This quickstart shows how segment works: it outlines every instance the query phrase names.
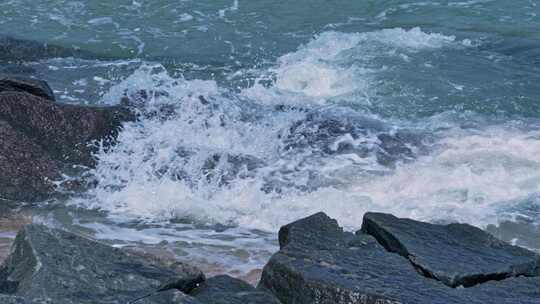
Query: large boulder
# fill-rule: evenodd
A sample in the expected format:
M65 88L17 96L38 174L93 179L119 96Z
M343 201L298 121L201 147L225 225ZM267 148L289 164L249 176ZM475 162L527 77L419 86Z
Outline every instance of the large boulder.
M472 304L481 303L508 304L513 303L528 304L539 303L540 295L540 277L527 277L511 278L500 281L491 281L468 288L452 288L435 279L427 277L413 266L408 259L396 253L388 251L372 236L360 231L355 234L343 231L334 220L320 213L282 227L279 234L280 251L273 256L264 269L259 287L271 291L285 304L293 303L344 304L356 303L369 304L382 303L395 304L399 303L430 304L468 303ZM456 248L460 248L456 242Z
M0 119L8 123L14 128L39 145L52 157L58 160L75 164L89 165L93 164L92 152L97 149L89 144L96 140L113 138L117 133L122 122L131 119L132 115L127 109L118 107L90 107L55 103L29 93L11 92L1 92L0 97Z
M280 304L280 301L270 293L260 290L255 289L253 286L241 280L225 275L220 275L207 280L189 294L203 303L208 304Z
M172 288L164 288L164 286L173 286L176 282L191 283L191 289L195 288L202 278L188 273L182 273L152 262L141 257L65 231L34 224L26 226L18 233L10 255L0 269L0 293L5 298L9 295L13 303L18 303L14 297L23 298L29 303L79 304L90 303L125 304L135 299L149 295L137 303L197 303L197 301ZM157 289L164 291L156 293Z
M264 268L259 287L272 291L283 303L316 303L321 304L370 303L463 303L463 299L455 296L451 289L436 281L420 276L410 264L402 257L388 252L369 235L361 234L356 235L343 231L334 220L322 213L320 213L285 226L281 228L279 233L280 251L274 255Z
M374 236L388 251L397 253L410 260L411 263L427 276L441 281L451 287L463 286L468 287L491 280L498 280L520 275L531 276L540 275L540 256L526 249L508 244L496 238L479 228L465 224L436 225L407 219L401 219L389 214L375 213L368 213L364 216L362 231Z
M44 199L54 190L55 182L59 180L64 169L74 165L90 167L96 163L93 154L99 147L93 143L102 141L104 148L112 144L121 126L122 122L135 119L130 110L123 107L90 107L55 103L53 97L46 84L29 79L9 78L9 81L0 82L0 173L0 196L5 199L34 201Z

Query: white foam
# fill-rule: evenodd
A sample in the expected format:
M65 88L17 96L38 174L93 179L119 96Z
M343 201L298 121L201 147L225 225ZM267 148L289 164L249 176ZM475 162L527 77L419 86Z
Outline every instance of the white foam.
M324 32L308 43L300 47L297 51L285 55L279 58L276 66L268 71L270 75L264 75L263 80L270 78L275 79L275 85L268 90L266 86L256 85L243 91L245 95L263 102L272 103L278 101L294 104L307 103L324 104L336 98L353 94L356 103L362 102L369 103L370 96L375 94L372 82L378 70L371 67L373 58L384 56L408 58L403 52L417 52L423 50L430 50L452 45L456 37L433 33L426 33L417 27L409 30L399 28L363 33ZM381 66L379 70L385 69Z
M259 84L238 94L219 87L215 81L173 79L158 65L145 65L103 97L104 102L113 103L126 93L132 94L144 89L151 94L145 105L147 112L168 105L173 107L172 117L164 119L144 118L139 122L127 123L119 136L118 143L111 151L98 154L99 164L94 172L99 184L90 194L93 198L81 203L100 208L117 215L151 219L188 218L198 222L232 224L244 228L274 231L281 225L319 211L324 211L350 229L358 228L365 211L382 211L424 220L457 220L484 226L497 221L507 201L518 199L538 191L540 152L540 142L535 132L514 130L502 126L473 131L453 130L438 134L437 150L412 162L387 171L374 167L377 159L361 158L355 154L319 157L309 150L293 155L283 154L281 137L293 123L305 116L300 112L280 113L259 111L258 106L299 102L315 105L326 102L328 98L359 91L370 94L369 72L360 64L378 52L391 50L389 57L398 49L414 52L439 48L454 43L454 37L424 33L418 27L410 30L392 29L360 34L324 33L296 51L280 58L269 73L276 76L275 85L270 87ZM221 159L216 165L217 177L204 172L205 162L214 155L248 155L262 161L266 165L255 173L243 172L243 176L223 185L221 178L231 170ZM324 185L312 192L304 192L292 187L279 193L261 191L267 179L275 179L303 186L312 174L317 174L340 182ZM328 148L336 150L340 142L356 146L371 143L371 138L355 139L346 134ZM246 117L245 107L258 110L256 119ZM359 174L360 168L377 174ZM204 105L202 99L212 106Z
M456 221L474 224L482 227L491 224L496 224L505 214L505 210L509 210L522 199L540 190L540 140L538 131L525 132L508 130L500 126L490 128L478 134L468 134L461 132L446 135L439 143L442 147L438 152L420 159L410 164L401 166L392 175L373 179L353 186L351 190L355 193L366 195L375 204L374 209L394 213L401 216L430 221Z

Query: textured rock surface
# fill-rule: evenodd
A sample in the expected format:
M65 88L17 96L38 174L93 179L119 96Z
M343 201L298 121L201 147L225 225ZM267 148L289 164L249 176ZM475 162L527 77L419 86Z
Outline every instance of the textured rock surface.
M15 76L4 75L0 75L0 92L7 92L11 91L16 92L26 92L31 94L37 96L53 101L55 101L55 97L53 91L45 81L40 80L27 77Z
M5 92L0 94L0 119L9 123L12 127L21 132L34 141L50 154L53 158L73 163L88 165L92 164L93 160L90 154L93 150L87 146L91 141L116 135L121 122L132 118L129 112L123 108L111 107L87 107L55 103L26 93Z
M455 293L462 293L464 297L470 299L469 303L517 304L535 304L540 303L540 277L520 277L518 278L510 278L500 281L491 281L468 288L455 289Z
M0 201L0 266L10 253L10 249L16 235L19 230L27 224L31 222L31 217L25 214L25 212L18 209L13 209L8 206L9 202L4 201Z
M540 295L540 278L512 278L501 281L492 281L469 288L451 288L436 280L428 278L417 272L411 263L405 258L395 253L388 252L373 237L360 232L355 235L351 233L343 232L336 221L320 213L285 226L279 231L280 251L274 255L264 269L260 286L271 291L284 303L316 303L320 304L353 303L412 303L416 304L451 303L513 303L528 304L539 303Z
M257 289L245 282L226 275L221 275L209 279L190 294L205 304L280 304L279 300L270 293Z
M523 248L510 245L497 239L491 235L476 227L464 224L437 225L406 219L401 219L389 214L373 213L367 213L364 217L362 231L373 235L388 251L395 252L407 258L422 272L427 276L439 280L452 287L463 285L467 287L492 280L499 280L513 276L522 275L534 276L540 274L540 257L534 253Z
M92 154L97 148L89 143L103 138L105 146L112 143L122 122L134 119L133 115L126 108L116 107L87 107L54 103L50 100L25 92L5 91L0 93L0 172L0 197L15 200L41 200L53 191L54 187L53 181L58 180L61 174L62 168L71 165L93 166L94 162Z
M46 194L52 192L53 188L52 181L60 178L60 164L49 156L42 147L30 139L23 133L15 129L8 123L0 119L0 172L0 197L8 199L30 200L34 199L38 200L44 198Z
M113 303L124 304L136 298L152 293L161 286L189 275L172 271L159 265L153 264L140 257L67 232L38 225L27 225L17 236L11 254L0 269L0 294L18 296L32 303L76 304L87 303ZM195 303L196 301L176 291L170 290L153 295L137 303Z
M271 291L284 303L325 303L462 303L462 299L454 295L451 289L436 281L425 278L417 274L413 267L402 257L388 252L370 236L343 232L336 221L320 213L283 227L279 234L281 250L274 255L264 269L260 286Z
M5 304L29 304L22 298L13 296L3 295L0 294L0 303Z

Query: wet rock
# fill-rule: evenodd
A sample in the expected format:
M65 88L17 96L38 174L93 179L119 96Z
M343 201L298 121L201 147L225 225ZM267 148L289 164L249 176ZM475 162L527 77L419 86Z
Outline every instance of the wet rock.
M521 277L517 278L510 278L500 281L491 281L468 288L456 289L456 293L462 293L464 298L472 299L471 303L482 303L505 304L537 304L540 300L540 277Z
M386 133L380 134L377 137L379 141L379 149L376 154L378 163L388 167L392 167L401 160L407 161L408 160L413 160L417 157L411 148L411 146L420 146L420 144L414 142L418 140L417 138L411 138L413 134L409 134L402 132L394 134L390 134Z
M208 304L281 304L271 293L255 289L253 286L241 280L225 275L221 275L209 279L191 293L190 294L203 303Z
M206 160L202 168L202 172L206 177L208 181L216 181L220 186L229 184L233 180L237 178L242 178L251 177L256 169L264 167L265 162L255 157L248 155L236 155L223 153L225 154L214 154Z
M406 259L398 255L389 253L370 236L361 233L357 235L343 231L336 222L321 212L320 213L285 226L281 228L279 233L280 251L274 255L264 269L261 281L259 286L272 292L284 303L318 303L322 304L359 303L463 303L464 299L453 293L453 290L434 280L431 280L419 275Z
M45 81L40 80L26 77L18 76L0 75L0 92L26 92L31 94L37 96L53 101L55 101L55 97L53 91Z
M178 279L192 278L193 282L199 283L205 280L205 275L200 269L194 266L177 260L175 254L165 254L158 250L153 251L143 247L127 247L123 249L132 254L137 255L149 261L154 264L170 269L175 272L184 274L185 276ZM189 282L187 282L186 287L176 288L188 294L192 289ZM175 285L181 285L183 281L178 281ZM175 284L175 281L169 283Z
M60 164L49 156L42 147L30 139L23 133L15 129L5 121L0 120L0 172L0 197L9 199L24 200L40 200L53 191L54 187L53 181L60 178Z
M367 158L373 156L377 159L377 163L386 167L394 167L398 162L414 160L418 153L424 152L425 148L424 138L428 135L415 133L407 130L396 130L387 129L380 121L334 109L333 111L317 111L308 113L304 119L297 122L289 128L289 134L285 140L285 150L300 150L308 148L315 153L326 155L356 154L361 158Z
M187 279L189 274L179 273L117 248L110 247L71 233L38 225L28 225L18 233L10 256L0 268L0 294L20 297L35 303L73 304L90 303L113 303L124 304L144 295L152 295L137 303L197 303L194 299L173 290L158 293L154 292L162 286L181 279Z
M24 214L24 211L22 211L17 208L8 208L9 202L1 201L0 208L0 265L6 259L10 252L10 249L15 237L17 232L25 225L31 222L31 217Z
M0 35L0 61L12 62L31 61L49 58L66 57L89 58L96 58L96 56L88 52L70 48L66 48L36 41L26 40L4 35Z
M13 296L3 295L0 294L0 303L5 304L30 304L27 302L22 298Z
M375 304L384 303L412 303L416 304L451 303L495 303L511 303L530 304L537 303L540 296L540 277L518 277L497 281L491 281L468 288L452 288L439 281L428 278L418 272L408 260L398 254L387 251L375 238L360 231L355 234L343 231L336 222L322 212L285 226L281 228L279 233L280 251L274 255L264 269L259 287L271 291L284 303L318 303L322 304L357 303ZM455 248L460 248L458 243L454 243ZM481 256L483 251L476 253ZM424 232L429 235L430 230Z
M54 103L53 101L25 92L5 91L0 93L0 169L3 173L0 177L0 197L16 200L41 200L54 190L54 181L60 178L62 169L74 165L80 165L89 167L95 164L93 154L99 147L91 144L102 139L104 148L111 145L114 141L122 122L135 119L129 110L121 107L89 107Z
M94 140L105 139L106 143L115 137L122 122L133 118L128 109L117 107L89 107L56 103L25 93L5 92L0 94L0 119L6 121L17 130L23 133L47 151L53 158L75 164L92 165L94 160L91 154L96 148L88 145Z
M410 260L412 264L428 277L437 279L452 287L463 286L468 287L492 280L499 280L513 276L524 275L531 276L540 275L540 256L523 248L510 245L498 239L478 228L465 224L436 225L407 219L401 219L389 214L373 213L367 213L364 217L362 231L374 236L388 251L397 253Z

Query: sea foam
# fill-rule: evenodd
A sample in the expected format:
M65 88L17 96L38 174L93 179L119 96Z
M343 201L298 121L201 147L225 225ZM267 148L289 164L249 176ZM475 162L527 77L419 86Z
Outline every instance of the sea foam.
M357 147L382 144L375 134L385 132L391 135L401 128L410 128L388 120L374 119L387 127L380 129L368 129L363 135L342 133L324 147L306 147L290 152L285 140L294 124L307 118L306 111L317 112L333 106L332 98L353 92L363 92L353 96L360 99L373 93L370 86L371 77L378 71L368 67L369 60L381 54L398 58L402 52L430 51L445 47L460 47L454 37L422 32L418 27L410 30L390 29L367 33L323 33L294 52L280 57L275 65L262 73L261 79L270 75L274 78L272 86L257 84L238 93L220 87L215 81L189 80L171 77L160 65L145 65L106 94L102 101L114 104L126 94L131 96L144 89L148 94L143 105L141 121L125 124L114 149L96 155L100 161L93 173L98 183L83 204L129 218L143 218L149 221L180 218L207 224L222 224L273 232L283 224L318 211L325 211L350 230L358 228L365 211L383 211L423 220L442 221L462 221L481 226L497 222L504 214L505 202L536 193L540 150L537 134L532 131L510 131L502 125L467 131L455 125L442 131L422 130L434 136L427 154L416 155L412 161L398 162L395 167L381 167L373 151L333 154L342 145ZM305 110L275 111L274 105L302 105ZM356 113L368 117L373 117L372 113Z

